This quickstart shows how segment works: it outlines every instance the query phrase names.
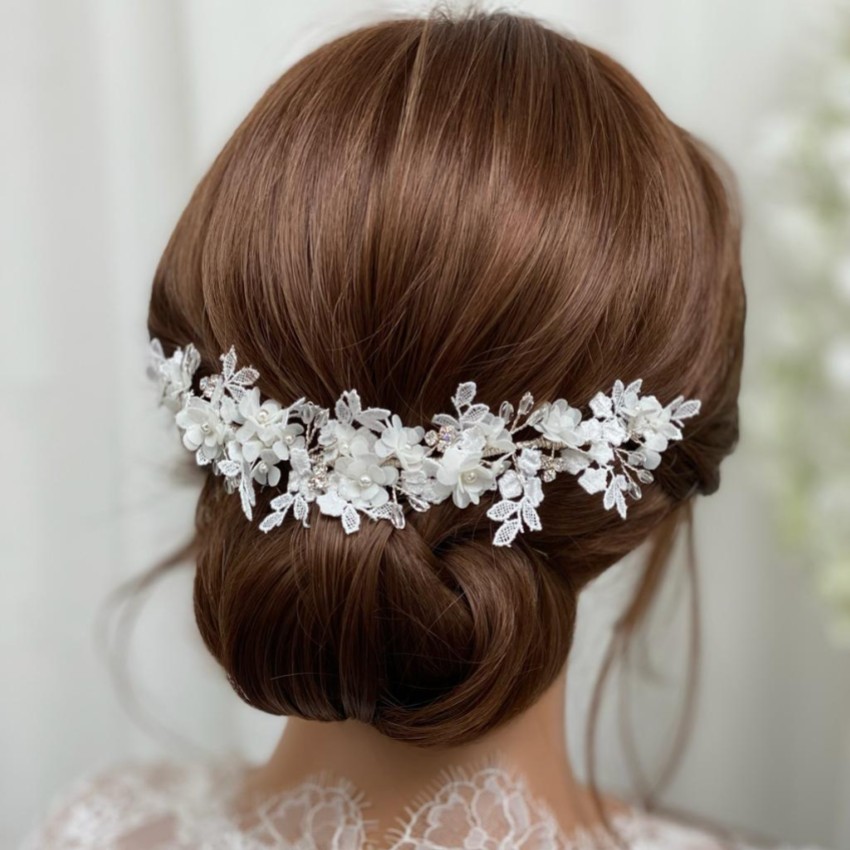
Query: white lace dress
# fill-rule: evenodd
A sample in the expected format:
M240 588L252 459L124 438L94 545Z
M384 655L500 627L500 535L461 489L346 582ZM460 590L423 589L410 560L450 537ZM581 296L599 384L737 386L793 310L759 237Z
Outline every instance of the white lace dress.
M83 778L55 803L46 823L28 838L20 850L319 850L581 850L598 850L614 846L602 828L563 835L550 811L531 798L523 782L499 767L487 767L471 774L449 776L437 791L410 808L398 827L376 842L366 802L349 781L319 776L306 780L296 788L264 799L252 812L235 814L230 804L245 766L161 762L137 764L129 763ZM631 850L750 850L756 846L736 840L723 841L702 831L634 809L614 817L612 822Z

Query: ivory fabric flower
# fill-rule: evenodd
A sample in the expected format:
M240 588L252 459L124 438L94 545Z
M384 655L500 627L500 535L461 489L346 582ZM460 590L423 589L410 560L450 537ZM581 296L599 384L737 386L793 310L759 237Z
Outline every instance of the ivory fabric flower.
M281 479L281 471L277 463L279 459L273 450L269 449L262 449L256 459L256 463L252 466L251 471L252 478L258 483L264 486L277 486Z
M285 416L285 412L280 404L272 399L261 402L259 389L254 387L246 391L238 403L238 411L242 424L236 432L236 438L244 444L256 436L264 445L268 446L275 442L279 434L278 428Z
M326 448L325 456L331 461L335 454L350 455L350 444L360 429L355 425L334 420L329 420L321 430L318 439L318 443Z
M386 503L389 499L389 494L386 488L394 484L398 477L398 469L393 466L382 466L380 457L371 453L360 453L354 457L341 457L334 466L339 476L338 490L340 495L357 507L377 507Z
M383 460L391 456L397 457L403 469L413 468L421 464L425 454L425 447L420 445L425 433L421 426L413 427L405 427L398 415L394 414L391 418L390 423L381 433L375 445L375 454Z
M485 438L487 447L493 450L503 452L510 452L515 448L513 437L507 428L505 419L501 417L488 412L478 420L472 428L474 432L481 435Z
M449 447L435 467L436 487L438 493L442 491L443 495L451 495L455 505L462 508L467 507L471 502L478 504L482 493L495 487L495 475L491 468L483 463L482 450L485 442L483 437L469 437L464 440Z
M644 396L637 403L627 409L628 417L628 432L652 442L654 450L663 451L667 446L669 439L676 439L680 434L679 430L671 421L671 409L662 406L654 396Z
M229 427L222 421L218 412L209 402L194 396L190 396L175 417L176 424L184 431L183 442L186 448L199 453L199 457L209 462L219 457L222 453L222 447L229 432Z
M279 425L276 429L276 439L272 445L272 449L279 461L285 461L289 460L291 453L295 448L304 446L305 442L303 435L305 430L303 426L295 422Z
M576 448L584 443L584 436L579 429L582 418L581 412L567 403L563 398L543 406L544 415L534 426L544 437L555 442L561 442L572 448Z

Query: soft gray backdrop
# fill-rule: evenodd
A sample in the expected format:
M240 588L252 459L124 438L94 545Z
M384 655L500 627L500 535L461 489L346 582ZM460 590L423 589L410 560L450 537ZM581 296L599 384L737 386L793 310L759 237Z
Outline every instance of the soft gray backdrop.
M92 635L95 612L106 591L180 542L191 521L193 493L166 477L177 443L144 378L146 298L154 264L190 191L233 128L263 90L291 61L328 37L399 5L320 0L303 5L257 0L228 3L210 0L1 0L0 5L0 282L3 286L0 319L0 463L3 470L0 617L0 842L9 847L41 813L49 798L83 770L129 755L154 757L176 748L165 730L157 738L139 730L121 707L97 655ZM850 655L829 646L822 623L824 613L790 558L778 549L759 486L754 449L746 434L718 494L699 504L697 515L705 628L703 697L690 751L665 800L701 815L794 841L817 841L837 849L850 845ZM719 147L740 175L751 221L759 222L758 142L764 123L808 61L828 6L827 0L599 0L513 3L511 7L541 15L610 51L632 69L672 117ZM282 724L240 704L202 650L191 617L189 570L183 569L158 586L138 625L131 667L140 702L169 729L202 750L266 756ZM636 693L633 722L650 764L664 744L675 712L683 630L681 618L671 616L670 630L659 630L661 681ZM616 573L584 609L570 692L572 737L579 756L582 712L600 640L617 594ZM759 304L770 298L770 259L757 227L749 228L746 249L752 339L758 340ZM604 777L615 787L629 787L611 722L604 752Z

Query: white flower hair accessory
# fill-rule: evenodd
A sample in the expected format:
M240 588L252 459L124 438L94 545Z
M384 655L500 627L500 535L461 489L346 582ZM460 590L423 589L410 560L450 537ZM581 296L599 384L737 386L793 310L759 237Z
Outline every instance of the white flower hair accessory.
M302 397L287 405L262 397L255 384L260 374L252 366L238 368L234 347L221 356L222 372L200 380L200 397L192 389L193 378L201 359L192 343L166 357L159 339L152 339L148 375L159 383L159 402L173 413L185 447L194 453L197 465L211 465L229 492L239 491L243 512L252 520L256 485L281 488L259 526L264 533L282 524L289 512L307 528L310 505L315 502L322 514L339 517L347 534L360 529L361 513L375 520L386 519L399 529L405 526L404 503L421 512L451 497L457 508L479 503L483 494L497 490L500 497L487 511L487 516L499 523L493 539L494 546L509 546L521 531L542 529L537 509L543 498L543 484L562 472L573 474L589 494L603 493L603 507L627 518L627 498L641 499L641 485L650 483L669 442L682 439L681 423L699 412L701 402L679 396L664 407L653 395L641 395L641 379L625 384L617 379L609 395L599 392L591 400L587 417L562 398L535 407L531 393L524 394L516 408L505 400L495 415L486 404L475 402L476 382L462 382L451 400L455 412L435 414L432 429L404 425L399 416L384 408L363 408L357 389L343 391L332 412ZM515 436L528 428L539 433L522 441Z

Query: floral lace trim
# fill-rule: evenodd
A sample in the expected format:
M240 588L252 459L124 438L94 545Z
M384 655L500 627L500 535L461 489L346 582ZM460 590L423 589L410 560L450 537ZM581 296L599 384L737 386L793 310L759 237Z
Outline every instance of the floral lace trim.
M524 781L502 766L489 766L468 774L456 770L447 774L434 793L425 792L376 844L375 823L364 816L369 804L351 782L324 774L314 775L290 790L263 797L238 816L232 805L248 766L233 767L215 763L194 765L165 762L145 765L126 764L80 779L61 802L56 802L46 825L32 834L19 850L232 850L364 850L383 846L391 850L601 850L615 845L603 827L584 828L565 836L551 810L531 796ZM613 816L612 826L633 850L748 850L747 845L734 841L723 843L704 832L634 809Z

